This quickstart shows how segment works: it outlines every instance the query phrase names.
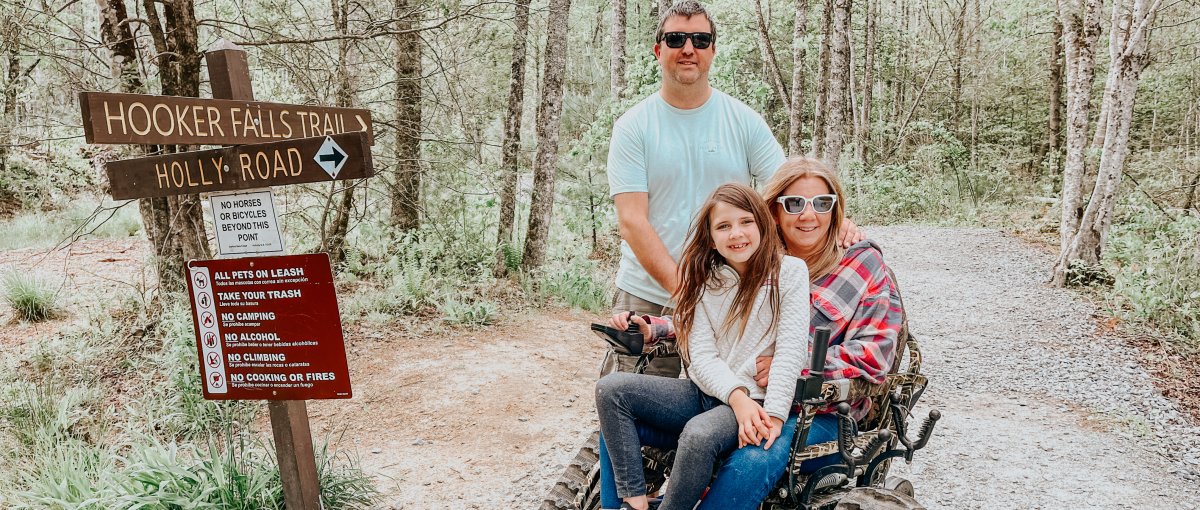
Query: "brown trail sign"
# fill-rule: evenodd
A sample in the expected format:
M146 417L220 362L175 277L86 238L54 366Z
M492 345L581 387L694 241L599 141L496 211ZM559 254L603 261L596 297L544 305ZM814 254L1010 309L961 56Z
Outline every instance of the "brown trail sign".
M331 266L328 254L316 254L191 261L188 265L188 283L196 327L196 334L205 400L240 400L244 399L289 400L351 398L351 388Z
M222 191L371 176L371 115L369 110L255 102L245 51L223 41L205 55L214 99L86 92L79 94L86 142L151 145L240 145L236 147L110 162L107 168L114 198L120 199ZM285 505L289 510L317 510L323 507L305 399L351 397L335 294L327 256L302 256L190 262L187 274L192 297L205 399L267 398Z
M259 143L360 131L367 132L367 143L374 145L370 110L360 109L273 103L252 101L95 92L81 92L79 96L86 142L96 144L189 145L225 145Z
M108 162L105 167L111 184L110 195L117 200L165 196L183 194L248 189L279 185L308 183L340 179L355 179L374 176L369 143L365 132L348 132L327 137L321 136L268 143L243 145L211 150L187 152Z

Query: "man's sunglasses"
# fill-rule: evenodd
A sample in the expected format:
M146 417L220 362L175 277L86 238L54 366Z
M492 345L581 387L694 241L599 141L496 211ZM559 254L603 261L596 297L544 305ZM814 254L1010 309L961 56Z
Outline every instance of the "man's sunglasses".
M692 33L682 32L668 32L663 34L661 41L665 43L667 47L675 49L682 48L690 37L692 41L693 47L700 50L708 48L714 42L714 37L712 33L704 32L696 32Z
M836 194L824 194L812 197L796 196L779 196L776 201L782 205L784 211L788 214L797 215L803 213L808 204L811 204L814 212L820 214L827 214L832 211L837 200Z

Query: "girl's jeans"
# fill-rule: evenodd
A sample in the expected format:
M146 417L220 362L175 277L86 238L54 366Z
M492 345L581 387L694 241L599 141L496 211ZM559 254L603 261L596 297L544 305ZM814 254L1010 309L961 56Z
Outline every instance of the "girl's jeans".
M673 435L678 438L671 480L659 510L692 510L708 485L716 460L736 447L738 426L732 409L717 399L705 394L689 380L616 372L603 377L596 385L596 403L602 433L606 440L617 495L622 498L644 495L646 491L641 450L642 442L638 432L638 425L656 430L661 435Z
M769 451L762 448L746 447L735 450L721 466L701 504L698 509L723 510L756 509L766 496L786 469L791 443L797 423L797 415L793 414L785 423L781 435ZM618 498L608 451L602 434L599 447L600 485L601 509L618 509L622 500ZM806 446L831 441L837 438L837 419L832 413L815 416L807 438ZM643 445L669 449L675 447L676 437L654 429L638 425L637 431ZM837 455L832 455L806 461L801 466L801 472L810 473L837 461Z

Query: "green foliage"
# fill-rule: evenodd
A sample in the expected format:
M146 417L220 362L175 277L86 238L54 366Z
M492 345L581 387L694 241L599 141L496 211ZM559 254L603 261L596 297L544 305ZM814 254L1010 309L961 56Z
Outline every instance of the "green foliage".
M19 319L32 322L39 322L52 318L56 312L57 308L56 303L58 294L58 290L53 283L35 274L17 271L10 271L3 276L3 295L5 300L12 308Z
M438 307L445 317L446 322L451 324L473 326L484 326L492 324L496 318L496 314L499 308L497 304L491 301L483 300L471 302L463 302L451 297L444 300Z
M25 448L40 448L88 436L93 430L92 410L100 393L85 387L64 388L61 382L44 381L39 384L15 384L4 388L4 403L0 405L0 417L3 428Z
M190 314L183 306L163 310L147 329L144 314L127 315L124 307L106 311L57 336L37 341L40 346L17 364L30 369L20 372L4 371L0 384L0 457L0 483L5 483L1 501L6 508L59 508L82 509L137 508L162 509L190 508L283 509L282 495L274 453L267 441L247 431L260 405L248 402L212 402L202 400ZM329 450L328 441L317 450L323 504L330 509L370 509L378 497L373 481L362 473L356 458ZM114 412L111 403L124 383L146 387L140 400L124 402L122 412ZM140 347L122 342L149 328L151 338L136 338Z
M610 286L612 277L605 271L600 271L595 261L576 258L566 263L549 267L530 276L525 277L522 282L527 294L550 300L560 304L593 312L602 312L608 309L611 292Z
M35 247L40 248L50 247L76 237L85 239L93 237L108 238L127 238L140 232L141 226L135 201L123 206L111 203L99 203L86 198L70 201L62 208L49 211L26 211L0 222L0 250Z
M157 331L161 336L161 350L150 354L147 363L158 367L167 384L157 386L139 403L148 417L153 417L152 425L167 435L187 439L201 438L214 430L245 430L264 407L257 401L220 401L203 399L198 355L190 310L183 305L176 305L161 312Z
M0 173L0 216L12 209L45 209L71 199L75 195L94 186L94 172L88 159L80 156L81 139L77 139L79 134L74 126L59 126L38 134L48 139L46 143L38 143L13 149L8 147L0 150L0 155L4 160L4 171ZM7 126L0 126L0 132L9 135ZM12 138L4 138L3 143L12 143ZM29 87L35 89L47 89L51 87ZM0 124L8 120L0 118ZM14 85L21 88L26 85Z
M1107 261L1115 267L1113 289L1117 308L1125 317L1138 323L1150 324L1160 330L1184 339L1183 346L1194 352L1200 349L1200 218L1193 214L1183 214L1172 221L1147 204L1134 203L1118 218L1114 219L1108 242Z

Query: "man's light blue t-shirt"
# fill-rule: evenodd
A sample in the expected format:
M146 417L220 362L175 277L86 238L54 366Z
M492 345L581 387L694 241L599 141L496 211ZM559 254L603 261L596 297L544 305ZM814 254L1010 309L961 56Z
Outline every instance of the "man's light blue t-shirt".
M760 184L766 181L785 160L784 151L761 116L743 103L713 88L712 94L705 104L695 109L685 110L669 106L657 92L643 100L620 117L614 125L607 165L611 195L630 192L648 192L649 221L674 259L678 262L694 216L712 191L723 183L735 182L751 185L753 180ZM648 301L666 305L670 296L641 266L627 242L622 241L620 262L616 283L618 288Z

